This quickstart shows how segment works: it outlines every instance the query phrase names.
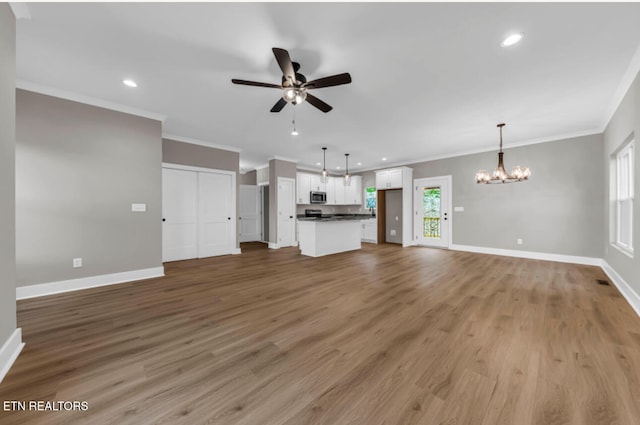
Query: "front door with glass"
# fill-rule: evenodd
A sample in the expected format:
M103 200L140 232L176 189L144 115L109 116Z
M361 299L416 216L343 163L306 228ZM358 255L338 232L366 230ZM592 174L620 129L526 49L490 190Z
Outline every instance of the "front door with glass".
M451 176L438 177L419 179L414 180L414 218L415 242L419 245L448 248L450 244L451 221L450 204L451 197L450 193L451 181Z

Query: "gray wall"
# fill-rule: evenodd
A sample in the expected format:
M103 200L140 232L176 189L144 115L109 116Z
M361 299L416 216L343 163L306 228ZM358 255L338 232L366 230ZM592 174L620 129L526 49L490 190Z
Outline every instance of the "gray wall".
M509 149L505 149L505 166L509 170L516 165L529 166L533 175L528 182L493 185L477 185L474 179L476 171L482 168L492 171L497 164L497 151L407 165L414 170L413 175L414 179L452 174L453 186L452 190L453 206L464 206L464 212L453 212L453 244L601 258L603 254L602 241L603 203L604 193L602 156L604 151L602 135L587 136ZM516 245L516 238L523 238L524 245Z
M239 184L239 153L210 147L181 142L168 139L162 139L162 162L221 170L232 171L236 173L236 248L239 247L240 224L239 221Z
M271 188L269 192L269 242L273 243L277 243L278 239L277 218L277 209L278 205L277 200L278 193L277 186L277 178L279 177L292 178L295 182L297 169L296 163L275 159L269 161L269 184Z
M244 174L240 174L239 183L239 184L244 185L257 185L256 170L254 170L248 172Z
M0 3L0 236L0 291L0 348L16 329L16 296L15 211L15 83L16 79L15 70L15 18L8 3Z
M604 209L603 242L605 254L604 258L633 289L636 293L640 295L640 202L638 202L640 189L640 73L634 81L614 115L608 124L604 133L604 142L605 146L602 163L605 168L604 179L606 192L603 198ZM634 259L630 258L610 245L609 229L610 221L610 162L611 156L627 138L632 133L634 134L635 146L635 181L635 196L633 220Z
M18 286L22 286L157 267L161 266L161 122L22 90L17 90L16 107L16 237ZM147 203L147 213L131 213L131 203ZM83 257L84 267L76 269L71 268L74 257Z
M166 139L162 139L162 160L163 162L215 169L232 171L239 175L239 153L210 147L187 143Z
M393 190L386 190L385 196L386 212L386 222L385 224L386 234L385 238L387 243L393 243L402 244L403 227L402 206L402 189L397 189ZM392 230L395 230L395 235L390 234Z

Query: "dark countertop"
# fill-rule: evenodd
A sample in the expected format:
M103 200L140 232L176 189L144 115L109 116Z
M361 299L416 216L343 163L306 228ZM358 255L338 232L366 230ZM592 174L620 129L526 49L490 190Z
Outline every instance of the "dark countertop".
M369 219L375 219L376 217L369 214L323 214L323 217L307 217L304 215L298 215L297 218L300 221L323 222L342 221L357 221Z

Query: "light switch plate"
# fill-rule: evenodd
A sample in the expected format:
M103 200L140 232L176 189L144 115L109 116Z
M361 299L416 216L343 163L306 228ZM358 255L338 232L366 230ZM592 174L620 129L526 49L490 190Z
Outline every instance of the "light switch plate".
M81 268L82 266L82 258L74 258L72 262L73 268Z
M134 212L146 212L146 204L144 203L132 203L131 206L131 211Z

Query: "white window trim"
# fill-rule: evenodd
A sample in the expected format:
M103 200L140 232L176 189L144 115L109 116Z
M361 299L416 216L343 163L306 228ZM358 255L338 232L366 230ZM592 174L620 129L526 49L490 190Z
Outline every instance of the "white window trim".
M615 218L615 224L614 237L611 245L619 251L631 258L634 256L633 225L634 189L634 175L635 171L634 167L635 160L634 141L631 136L614 155L614 163L616 168L615 175L616 182L615 187L615 205L613 217ZM620 226L621 222L620 217L621 211L620 202L631 199L631 219L629 233L630 231L630 244L627 245L621 242L621 231ZM629 160L628 169L627 184L629 188L629 196L621 200L620 192L621 180L622 180L620 163L622 157L628 155Z

